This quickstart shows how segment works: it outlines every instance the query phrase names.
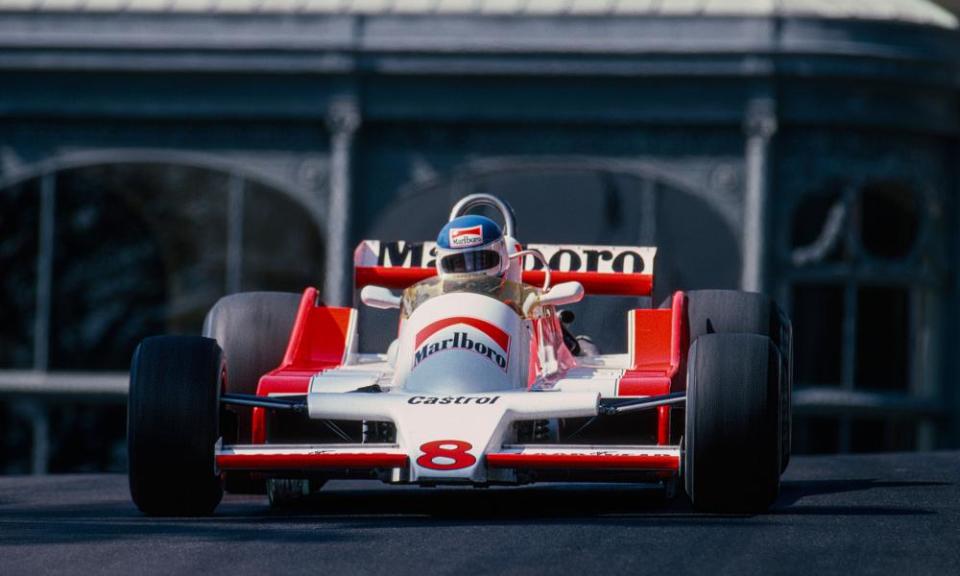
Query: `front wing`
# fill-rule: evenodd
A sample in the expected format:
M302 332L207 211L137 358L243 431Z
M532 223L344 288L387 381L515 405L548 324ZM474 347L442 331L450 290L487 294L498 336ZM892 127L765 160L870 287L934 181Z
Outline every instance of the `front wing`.
M226 446L216 451L216 464L222 470L237 470L276 473L292 471L368 470L408 470L412 458L396 444L338 444L304 445L263 444ZM596 446L535 444L531 445L504 445L500 451L487 453L484 458L485 467L492 469L538 470L544 469L665 471L678 472L680 465L680 449L676 446Z
M681 458L678 446L516 444L511 441L514 422L599 416L600 394L585 392L543 392L513 391L440 397L399 392L379 393L341 393L313 392L307 395L305 410L312 419L384 421L392 422L396 429L396 444L263 444L219 446L216 453L216 464L222 470L254 471L269 475L288 473L306 474L317 471L355 473L375 471L380 478L392 482L433 483L514 483L522 481L521 471L616 471L653 472L661 476L679 471Z

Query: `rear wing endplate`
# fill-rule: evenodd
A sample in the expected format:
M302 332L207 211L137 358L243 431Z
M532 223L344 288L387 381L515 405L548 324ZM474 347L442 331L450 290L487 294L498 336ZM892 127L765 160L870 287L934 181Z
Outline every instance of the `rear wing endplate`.
M542 252L551 269L551 282L555 284L568 281L579 281L587 293L595 295L651 296L653 287L653 270L656 247L530 244L524 247ZM356 248L354 256L355 285L358 289L368 285L376 285L396 289L403 289L436 274L435 264L436 246L434 242L416 242L365 240ZM541 285L545 279L542 264L531 256L524 256L522 281L532 285Z

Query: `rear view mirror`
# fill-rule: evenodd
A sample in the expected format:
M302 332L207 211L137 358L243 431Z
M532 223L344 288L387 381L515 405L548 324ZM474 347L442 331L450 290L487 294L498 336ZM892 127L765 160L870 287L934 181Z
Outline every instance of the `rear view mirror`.
M528 298L524 305L524 314L528 315L531 308L537 304L542 305L562 305L575 303L581 301L584 295L584 290L583 286L580 282L572 281L558 284L554 286L534 300L534 298Z
M379 286L368 285L361 290L360 299L366 305L374 308L383 309L390 309L399 308L401 303L401 296L396 295L387 288Z
M580 282L572 281L557 284L552 287L545 293L540 296L540 301L541 305L562 305L575 303L581 301L584 295L584 290L583 286Z

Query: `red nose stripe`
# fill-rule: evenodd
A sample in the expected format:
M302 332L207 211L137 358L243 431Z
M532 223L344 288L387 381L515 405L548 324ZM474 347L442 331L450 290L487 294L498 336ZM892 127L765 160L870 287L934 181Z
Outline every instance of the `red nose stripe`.
M484 333L500 346L505 352L509 352L509 335L498 327L490 323L480 319L468 317L451 317L430 324L417 333L414 346L418 349L423 342L437 332L453 325L460 324L468 325Z

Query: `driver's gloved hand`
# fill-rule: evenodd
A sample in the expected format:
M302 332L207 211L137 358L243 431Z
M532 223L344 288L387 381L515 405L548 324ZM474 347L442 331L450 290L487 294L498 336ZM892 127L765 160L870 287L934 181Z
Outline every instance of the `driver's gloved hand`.
M600 351L598 347L589 336L581 335L575 336L568 330L567 325L572 323L576 317L571 310L561 310L559 313L564 342L568 349L576 356L593 356L600 355Z
M597 345L592 340L590 337L583 335L576 336L576 338L580 351L580 356L595 356L600 355L600 351Z
M568 310L560 310L559 315L564 343L574 356L581 356L581 347L576 337L568 330L567 325L573 322L575 316L573 312Z

